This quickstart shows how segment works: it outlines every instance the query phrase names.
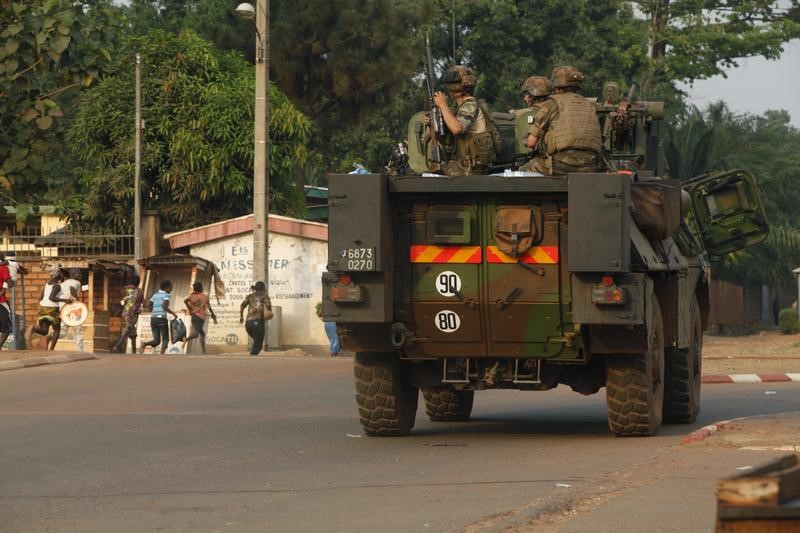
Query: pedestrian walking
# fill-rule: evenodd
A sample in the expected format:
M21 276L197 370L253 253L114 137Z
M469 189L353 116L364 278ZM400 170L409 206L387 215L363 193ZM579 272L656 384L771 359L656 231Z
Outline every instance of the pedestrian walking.
M184 353L189 341L199 337L200 341L202 354L206 354L206 347L205 342L206 334L204 330L205 323L209 314L216 325L218 320L210 304L209 297L203 291L203 286L201 282L195 282L193 285L193 291L184 301L190 315L191 323L191 329L190 334L184 342Z
M155 349L160 344L160 353L164 355L169 341L169 327L167 319L167 315L172 315L175 319L178 316L169 308L170 294L173 288L172 282L168 280L163 280L160 285L160 290L153 294L150 300L151 314L151 327L153 339L142 344L141 351L144 352L144 346L151 346Z
M82 290L81 273L79 269L74 268L68 270L64 280L61 283L61 293L66 297L71 298L71 301L79 301ZM84 341L82 331L82 325L72 326L73 341L77 350L84 352ZM63 308L64 303L60 303L59 309ZM68 330L65 327L65 332Z
M12 330L12 315L7 292L13 284L11 280L10 270L8 264L5 260L5 256L0 252L0 348L1 350Z
M142 289L139 287L140 281L140 276L133 276L131 283L122 288L122 310L121 314L122 326L120 338L112 351L119 353L126 353L127 349L127 342L130 338L133 353L135 354L137 350L136 342L137 334L138 317L140 313L144 297Z
M340 351L340 342L339 340L335 322L329 322L323 320L324 330L329 341L329 356L334 357L338 356ZM319 318L322 319L322 301L316 305L316 311Z
M18 337L18 333L22 333L19 337L23 337L25 333L25 326L24 317L21 325L17 323L16 318L18 285L22 284L19 293L22 297L22 307L24 308L25 302L23 293L24 285L22 282L23 276L27 273L27 269L21 266L16 260L16 252L12 251L6 252L0 252L0 256L4 259L2 263L7 266L10 278L2 283L2 287L5 293L5 303L10 315L11 328L14 332L14 338L13 345L15 350L24 347L24 339Z
M61 328L60 309L60 305L64 303L69 303L74 300L69 295L62 295L61 283L66 278L60 268L54 268L49 271L50 277L49 281L44 286L42 298L39 303L38 318L37 326L32 326L28 336L28 343L30 346L30 341L35 333L47 338L49 342L49 350L53 351L59 338ZM53 329L52 335L48 336L51 325Z
M245 328L248 334L252 339L253 343L250 352L251 357L259 354L262 349L267 332L267 319L265 319L265 311L272 312L271 302L266 290L266 286L263 281L257 281L252 288L252 292L245 298L240 307L240 323L245 323ZM243 315L246 308L248 309L246 322Z

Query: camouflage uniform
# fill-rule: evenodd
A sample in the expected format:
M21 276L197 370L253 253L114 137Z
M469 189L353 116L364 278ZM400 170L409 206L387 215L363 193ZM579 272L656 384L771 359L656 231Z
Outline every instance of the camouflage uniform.
M491 136L488 131L486 119L476 99L469 95L458 107L455 114L462 127L463 131L460 135L454 136L453 142L455 150L454 157L443 164L442 169L448 176L461 176L486 173L494 158L494 153Z
M523 99L526 95L530 98L528 107L521 110L511 110L518 117L527 113L531 114L527 121L534 120L544 103L553 92L552 84L549 79L543 76L532 76L523 81L522 88ZM528 133L526 132L522 140L523 148L527 137ZM543 144L539 143L540 147Z
M603 145L606 150L611 150L612 138L612 130L614 114L621 100L619 83L612 81L604 83L603 92L603 100L602 104L598 105L598 109L604 113L602 133Z
M442 80L447 86L451 94L458 93L463 95L463 99L454 113L461 126L461 133L454 135L448 135L444 143L450 145L447 151L449 155L448 160L441 165L441 170L450 176L463 176L473 174L486 174L495 158L495 149L492 136L490 129L491 121L486 115L487 111L485 105L474 98L473 93L477 80L471 70L463 66L458 65L449 68L443 75Z
M547 175L571 172L591 172L599 170L599 158L602 147L601 133L594 104L576 92L568 91L561 91L550 96L542 105L528 133L536 138L545 155L535 157L520 167L520 170L540 172ZM578 86L584 77L573 67L560 67L554 71L553 84L557 89ZM560 76L565 68L570 75L565 82Z

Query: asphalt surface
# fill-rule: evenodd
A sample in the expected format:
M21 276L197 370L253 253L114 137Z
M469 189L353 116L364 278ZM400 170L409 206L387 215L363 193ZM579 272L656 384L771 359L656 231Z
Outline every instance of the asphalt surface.
M99 360L0 372L0 531L525 531L712 531L715 481L783 454L778 447L799 442L795 416L746 419L696 444L680 444L684 436L701 427L721 420L800 411L800 383L717 384L704 388L702 415L694 425L665 426L657 437L634 439L613 438L607 430L603 393L585 398L562 387L550 392L487 391L478 393L472 421L464 423L431 423L421 406L413 435L405 438L369 438L362 435L353 399L352 362L348 359L290 358L214 358L109 356ZM760 435L749 427L769 422L771 430Z

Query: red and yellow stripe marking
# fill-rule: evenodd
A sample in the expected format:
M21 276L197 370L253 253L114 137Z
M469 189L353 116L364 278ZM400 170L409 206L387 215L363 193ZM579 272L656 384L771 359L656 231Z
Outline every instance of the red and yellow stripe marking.
M559 250L557 246L535 246L515 258L502 252L495 246L487 246L487 263L516 263L520 262L528 264L556 264L559 260Z
M464 264L478 264L482 262L481 246L443 246L421 245L412 245L410 249L410 259L411 263L434 263L439 264L443 263Z

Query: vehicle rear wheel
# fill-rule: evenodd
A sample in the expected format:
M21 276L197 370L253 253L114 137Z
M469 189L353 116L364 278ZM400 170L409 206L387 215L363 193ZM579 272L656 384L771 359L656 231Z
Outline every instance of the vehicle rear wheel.
M473 407L474 397L474 391L468 390L458 390L449 384L435 387L427 388L422 390L428 416L431 421L465 421L469 419Z
M376 436L395 436L408 435L414 426L418 402L419 390L416 386L410 385L402 370L401 362L394 354L374 353L357 353L354 360L354 369L356 388L356 397L360 421L367 435Z
M691 306L691 315L692 325L690 345L687 349L672 349L667 355L665 374L664 423L691 423L695 421L700 411L701 383L701 360L703 336L699 305L695 297Z
M606 392L608 421L611 431L618 436L646 436L655 434L661 425L664 399L664 349L662 317L657 300L654 298L654 320L649 349L642 355L614 356L608 358L606 373Z

